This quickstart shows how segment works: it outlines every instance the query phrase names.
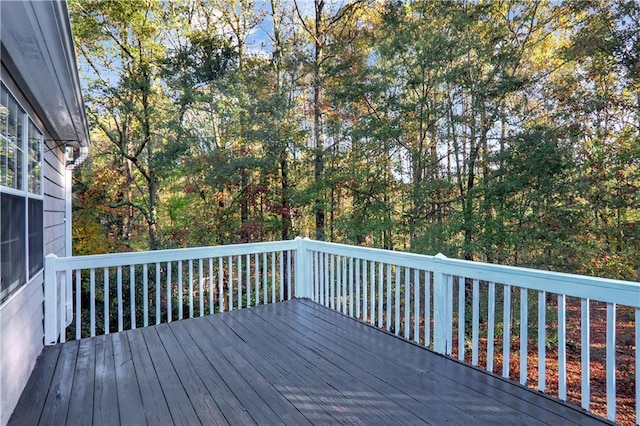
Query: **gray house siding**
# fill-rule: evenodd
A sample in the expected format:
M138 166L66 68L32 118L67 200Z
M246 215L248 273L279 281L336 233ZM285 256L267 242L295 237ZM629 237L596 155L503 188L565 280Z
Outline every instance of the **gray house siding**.
M43 346L43 272L41 271L25 285L13 293L0 307L0 425L6 425L34 366L37 356L41 353ZM3 66L1 75L3 81L30 117L44 134L43 158L42 165L44 232L44 255L51 253L61 256L65 256L65 164L64 147L59 147L52 139L49 133L7 71Z
M46 147L43 164L44 218L45 256L50 253L60 256L65 256L65 190L64 186L65 182L65 168L64 153L59 149L50 151Z

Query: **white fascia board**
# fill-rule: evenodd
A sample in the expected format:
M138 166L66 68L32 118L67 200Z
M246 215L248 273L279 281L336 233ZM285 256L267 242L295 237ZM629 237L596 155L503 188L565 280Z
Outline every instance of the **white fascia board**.
M89 142L88 127L81 92L66 3L58 1L37 1L31 2L9 1L0 1L0 41L2 45L2 54L1 59L52 136L57 141L57 145L88 146Z

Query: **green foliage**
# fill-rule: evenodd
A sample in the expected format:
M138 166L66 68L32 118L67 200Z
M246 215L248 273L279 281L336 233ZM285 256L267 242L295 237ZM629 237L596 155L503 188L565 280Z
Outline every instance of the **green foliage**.
M327 5L316 18L299 13L278 0L261 9L249 1L230 2L211 0L203 2L69 2L87 90L85 94L94 131L91 160L77 180L76 247L84 253L154 247L176 247L268 240L316 235L321 211L328 240L488 261L638 280L640 268L640 100L638 88L638 5L627 0L550 2L386 2Z

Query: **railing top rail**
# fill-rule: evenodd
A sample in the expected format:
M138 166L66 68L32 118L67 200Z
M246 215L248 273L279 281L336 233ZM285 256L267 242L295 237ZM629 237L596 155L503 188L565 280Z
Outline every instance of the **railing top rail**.
M166 250L121 253L58 258L55 263L57 271L108 267L172 261L185 261L213 257L243 255L283 250L294 250L302 246L308 250L323 252L395 265L502 284L509 284L534 290L551 292L576 297L620 304L640 308L640 283L634 282L509 266L447 258L443 256L434 256L333 243L304 239L286 241L253 243Z
M65 257L56 259L56 270L61 271L75 269L81 269L98 268L161 262L193 260L203 258L242 255L285 250L294 250L299 247L296 240L289 241L265 242L191 248L136 252L117 253L96 255Z
M307 249L321 252L324 251L339 255L362 259L369 260L426 270L432 270L433 266L432 262L433 256L374 248L356 246L305 239L304 243Z
M505 284L511 284L536 290L562 294L569 296L615 303L640 308L640 283L635 282L549 271L463 260L438 257L434 259L435 271L458 276Z

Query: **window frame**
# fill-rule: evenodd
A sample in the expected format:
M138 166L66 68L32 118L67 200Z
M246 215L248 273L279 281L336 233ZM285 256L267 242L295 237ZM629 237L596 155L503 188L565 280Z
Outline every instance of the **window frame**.
M20 140L16 140L17 149L21 152L21 165L14 168L22 174L14 178L20 183L20 188L5 186L4 176L0 177L0 193L22 198L24 205L24 251L22 255L24 259L24 266L23 277L18 284L13 283L5 289L0 286L0 305L4 304L11 296L28 284L42 272L44 268L45 240L44 223L44 176L43 171L44 167L44 133L7 85L0 79L0 92L6 92L7 104L12 102L16 104L17 110L22 113ZM32 251L30 249L33 228L31 224L30 206L33 201L41 203L41 215L37 218L32 218L37 223L41 224L35 232L41 234L41 241L34 251L42 252L42 258L31 272ZM33 153L32 144L34 138L38 140L38 147L35 160L31 157ZM5 134L0 134L0 143L4 145L8 142ZM37 179L37 187L31 187L35 176ZM37 174L32 173L33 167L39 167ZM7 121L6 132L9 133L9 125ZM30 192L35 188L38 192ZM7 107L8 105L0 105L0 107ZM35 239L37 245L39 240Z

